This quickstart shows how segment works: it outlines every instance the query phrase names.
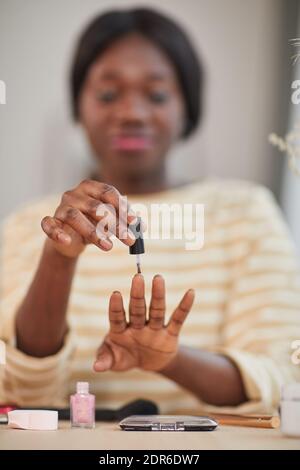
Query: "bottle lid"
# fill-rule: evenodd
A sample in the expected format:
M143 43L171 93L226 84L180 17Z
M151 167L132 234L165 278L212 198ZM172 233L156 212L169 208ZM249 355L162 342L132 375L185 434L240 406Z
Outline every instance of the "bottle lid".
M143 234L141 228L141 217L137 217L137 221L135 224L131 224L129 227L133 233L136 238L136 239L135 243L131 246L130 245L129 250L130 254L141 254L145 252L144 245Z
M86 394L90 393L89 392L89 383L87 382L77 382L76 389L77 393Z

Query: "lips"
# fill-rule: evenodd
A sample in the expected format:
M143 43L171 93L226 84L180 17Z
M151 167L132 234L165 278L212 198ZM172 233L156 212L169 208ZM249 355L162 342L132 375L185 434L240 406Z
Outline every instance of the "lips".
M152 140L149 136L133 135L120 135L113 138L113 149L121 151L144 151L149 149L152 145Z

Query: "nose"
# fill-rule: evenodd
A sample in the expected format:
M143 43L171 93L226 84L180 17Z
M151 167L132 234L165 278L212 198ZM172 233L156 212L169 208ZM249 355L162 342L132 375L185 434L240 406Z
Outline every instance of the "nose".
M150 113L149 111L149 107L145 101L146 101L143 97L134 93L125 95L119 102L115 110L115 116L119 123L123 125L142 125L146 123L149 118Z

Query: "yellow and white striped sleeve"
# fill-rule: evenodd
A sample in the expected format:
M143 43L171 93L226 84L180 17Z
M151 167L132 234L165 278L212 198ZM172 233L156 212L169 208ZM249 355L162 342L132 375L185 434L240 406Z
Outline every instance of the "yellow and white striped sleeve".
M298 266L294 248L279 210L270 192L264 188L255 188L253 192L252 202L249 206L248 219L249 248L248 252L236 270L225 313L222 335L222 346L217 350L230 358L240 370L249 402L243 409L265 412L270 411L278 406L282 383L300 380L300 366L292 363L292 342L300 339L300 282Z
M40 226L40 221L49 207L46 200L24 208L7 218L1 228L1 286L0 309L0 339L6 343L6 364L0 367L0 403L13 403L23 406L29 406L56 405L63 402L68 380L68 363L74 348L72 334L67 336L63 348L55 355L43 358L37 358L29 356L17 349L15 345L15 315L18 307L26 294L37 267L45 238Z

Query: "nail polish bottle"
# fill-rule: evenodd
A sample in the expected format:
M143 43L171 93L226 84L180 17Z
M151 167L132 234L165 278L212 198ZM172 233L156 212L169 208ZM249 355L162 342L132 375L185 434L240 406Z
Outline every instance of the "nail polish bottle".
M95 395L89 394L89 386L88 382L77 382L76 390L76 394L70 396L70 400L71 422L71 427L91 428L95 428Z

